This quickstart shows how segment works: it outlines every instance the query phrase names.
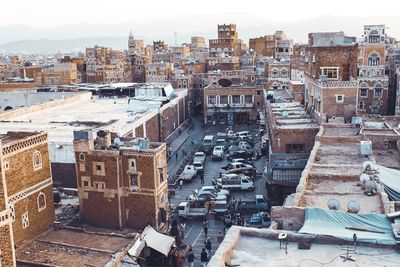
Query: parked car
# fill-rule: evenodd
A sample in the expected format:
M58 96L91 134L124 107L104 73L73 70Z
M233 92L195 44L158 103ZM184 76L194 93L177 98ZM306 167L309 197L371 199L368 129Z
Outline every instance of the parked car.
M195 190L194 193L197 194L201 194L203 192L210 192L214 194L214 195L221 196L226 196L224 197L229 198L230 194L230 191L225 189L221 189L214 186L203 186L200 188Z
M206 157L205 153L203 152L196 152L194 155L193 162L200 162L204 164Z
M253 138L251 132L249 131L240 131L242 132L237 132L236 135L239 139L244 140L251 140Z
M231 160L235 158L242 158L246 160L252 160L254 155L252 154L254 153L250 153L243 150L235 150L237 151L233 151L229 152L228 156L228 160Z
M232 162L220 168L220 175L231 173L243 173L250 176L253 176L255 172L255 169L253 165L250 165L239 162Z
M243 190L247 190L251 191L255 189L253 183L248 177L244 176L237 175L235 178L232 177L228 179L227 178L223 178L217 179L217 186L223 189L228 189L235 190L233 189Z
M226 196L222 194L220 195L213 194L212 192L208 191L203 191L203 192L191 194L189 197L189 200L194 201L202 202L209 201L215 201L218 199L222 200L226 199Z
M226 134L227 134L228 138L232 139L235 138L236 138L236 133L232 130L228 130Z
M178 176L178 180L186 181L191 182L193 178L195 178L197 175L197 171L195 166L191 165L186 165L182 173Z
M225 151L227 148L227 144L225 139L218 138L215 143L217 147L218 146L222 146L224 149Z
M214 214L214 216L217 218L223 218L227 212L228 210L228 204L226 200L217 200L214 205L214 210L213 208Z
M193 162L193 166L194 166L197 172L197 174L203 174L204 169L203 164L202 162Z
M202 151L206 154L210 154L211 153L214 146L215 140L213 135L206 135L203 139L202 145L201 147Z
M237 207L238 211L242 214L247 214L262 211L266 212L267 210L268 212L268 206L267 201L263 195L259 194L255 195L253 199L249 200L240 200Z
M250 227L261 228L268 228L271 224L271 219L268 213L266 212L258 212L251 215L248 226Z
M240 158L235 158L230 162L239 162L244 164L253 166L254 168L254 162L245 160L246 159Z
M224 158L224 147L222 146L215 146L212 153L212 160L223 160Z

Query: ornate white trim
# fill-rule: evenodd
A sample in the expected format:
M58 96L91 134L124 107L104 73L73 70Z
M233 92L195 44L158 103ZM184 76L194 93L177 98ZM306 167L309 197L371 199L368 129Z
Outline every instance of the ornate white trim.
M47 187L52 185L52 179L51 177L35 185L25 189L11 196L9 196L8 200L8 204L14 204L18 202L18 201L31 195L42 190Z

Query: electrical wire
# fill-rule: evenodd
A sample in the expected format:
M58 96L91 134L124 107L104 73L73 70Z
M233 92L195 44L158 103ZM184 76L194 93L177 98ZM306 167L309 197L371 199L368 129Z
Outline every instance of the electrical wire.
M303 259L300 261L298 266L301 267L301 264L305 261L312 261L317 263L321 265L321 266L326 265L333 262L335 259L343 255L347 255L344 253L342 253L338 255L331 259L330 261L326 262L321 262L317 260L309 258Z

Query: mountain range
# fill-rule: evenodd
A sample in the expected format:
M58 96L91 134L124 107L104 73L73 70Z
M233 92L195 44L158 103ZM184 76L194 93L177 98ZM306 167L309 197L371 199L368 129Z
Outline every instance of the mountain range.
M387 16L365 17L348 16L344 17L332 16L322 16L300 21L269 21L268 17L264 18L255 17L249 14L231 14L229 17L231 21L221 21L221 16L217 14L208 14L206 15L183 15L167 19L153 20L146 23L94 24L85 23L39 28L23 25L0 26L0 52L7 53L63 53L84 51L85 47L91 47L97 45L109 46L118 49L126 49L129 31L132 30L136 39L143 39L146 43L150 43L154 40L163 40L172 45L190 42L190 36L203 36L209 39L217 37L217 24L228 23L236 23L239 37L247 42L249 38L272 34L277 30L283 30L289 38L293 38L296 42L305 43L309 32L330 31L343 31L350 36L361 37L364 24L386 24L388 35L400 39L400 29L399 24L400 16Z

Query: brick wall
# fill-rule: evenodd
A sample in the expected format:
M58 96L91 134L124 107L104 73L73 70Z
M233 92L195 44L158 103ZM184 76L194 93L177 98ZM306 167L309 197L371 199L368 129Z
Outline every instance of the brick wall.
M154 116L146 121L146 135L148 139L152 142L156 141L160 141L159 119L159 115L157 114ZM137 137L139 137L138 135Z
M1 261L1 266L8 267L13 267L13 249L11 243L11 236L10 229L8 225L1 227L0 228L0 242L1 258L0 263Z
M77 178L76 174L75 163L62 163L52 162L51 165L53 181L54 187L62 187L73 188L77 188Z
M53 191L51 185L19 201L14 205L15 215L16 220L13 223L14 242L17 246L21 243L34 237L51 227L54 221L54 214ZM45 194L46 202L46 206L43 210L39 211L38 206L38 197L41 192ZM29 226L23 230L22 223L22 213L28 212L29 222Z
M319 128L302 128L298 129L273 129L272 147L273 153L286 153L286 144L305 144L305 153L309 153L313 149L315 137L319 130ZM279 143L277 142L279 138Z
M329 118L333 116L339 117L343 117L347 120L351 120L351 117L356 116L357 92L357 88L355 85L354 87L342 88L334 87L336 88L325 88L322 90L323 96L323 108L322 112ZM336 101L336 95L344 95L344 100L341 104Z

